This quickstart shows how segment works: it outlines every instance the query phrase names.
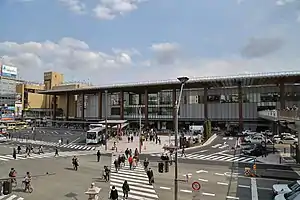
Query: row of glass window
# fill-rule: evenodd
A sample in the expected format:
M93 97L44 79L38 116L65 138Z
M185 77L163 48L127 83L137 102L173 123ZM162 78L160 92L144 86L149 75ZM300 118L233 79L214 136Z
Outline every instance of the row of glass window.
M271 92L269 93L251 93L243 95L243 102L247 103L254 102L252 103L267 102L280 102L280 94L276 92ZM172 105L173 100L172 97L172 92L162 92L158 94L148 94L148 105ZM239 99L238 94L222 95L207 95L207 103L238 103ZM129 94L128 99L124 98L124 106L133 105L145 105L145 98L144 94ZM186 94L183 98L183 104L204 104L204 95L193 95L187 96ZM284 97L286 101L300 101L300 92L287 92ZM120 105L120 99L118 94L111 94L111 105L115 106Z

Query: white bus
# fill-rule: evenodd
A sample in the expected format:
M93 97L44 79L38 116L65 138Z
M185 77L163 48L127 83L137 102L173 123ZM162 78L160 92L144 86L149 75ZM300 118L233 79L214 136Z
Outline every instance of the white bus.
M105 140L105 127L98 127L93 129L92 129L88 131L87 130L86 137L86 144L96 144L100 143L104 138Z

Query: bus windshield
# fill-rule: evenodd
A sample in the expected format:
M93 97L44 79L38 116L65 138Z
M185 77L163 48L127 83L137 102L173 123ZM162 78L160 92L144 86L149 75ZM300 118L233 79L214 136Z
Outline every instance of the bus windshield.
M92 140L96 139L96 132L88 132L87 135L87 139L94 139Z
M101 127L104 127L104 125L100 124L90 124L89 127L90 130L93 129Z

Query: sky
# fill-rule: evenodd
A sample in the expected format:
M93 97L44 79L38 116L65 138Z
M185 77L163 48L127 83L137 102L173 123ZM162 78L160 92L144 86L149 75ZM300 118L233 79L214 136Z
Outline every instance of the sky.
M43 78L43 71L56 71L64 74L66 81L81 81L99 85L174 79L179 76L195 77L232 75L253 73L287 71L300 71L300 0L141 0L0 0L0 62L18 67L19 78L29 80L41 82Z

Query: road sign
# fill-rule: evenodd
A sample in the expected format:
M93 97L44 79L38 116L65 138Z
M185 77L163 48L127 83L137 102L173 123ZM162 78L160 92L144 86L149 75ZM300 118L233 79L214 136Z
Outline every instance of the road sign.
M192 183L192 189L197 191L200 190L201 186L199 182L196 181Z

